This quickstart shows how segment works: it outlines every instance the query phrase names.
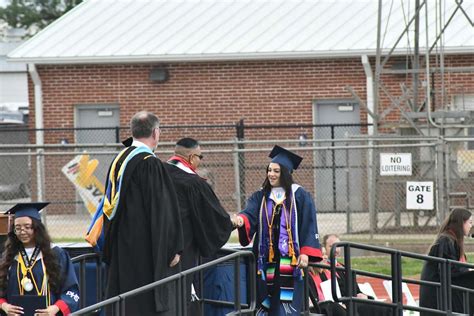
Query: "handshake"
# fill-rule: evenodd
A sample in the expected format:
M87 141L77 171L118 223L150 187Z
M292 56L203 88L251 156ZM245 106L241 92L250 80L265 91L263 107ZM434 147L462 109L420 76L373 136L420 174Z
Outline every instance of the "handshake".
M243 218L241 216L234 214L231 218L231 220L233 228L239 228L243 226L244 222Z

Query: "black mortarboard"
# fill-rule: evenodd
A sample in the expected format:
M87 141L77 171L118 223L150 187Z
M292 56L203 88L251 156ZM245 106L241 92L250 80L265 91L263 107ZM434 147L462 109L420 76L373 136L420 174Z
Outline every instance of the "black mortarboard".
M272 158L271 162L276 163L282 165L288 169L291 174L293 172L292 171L297 169L303 159L303 158L288 150L284 148L277 145L276 144L269 155L270 158Z
M40 212L41 210L49 204L49 202L39 202L35 203L21 203L17 204L13 207L4 213L7 214L13 214L16 218L25 217L29 217L34 218L40 221L41 221Z

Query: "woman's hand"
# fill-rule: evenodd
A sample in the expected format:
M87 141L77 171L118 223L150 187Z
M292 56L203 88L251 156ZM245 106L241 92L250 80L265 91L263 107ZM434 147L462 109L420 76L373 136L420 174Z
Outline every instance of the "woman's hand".
M300 254L299 258L298 256L297 264L299 268L304 268L308 267L309 260L308 256L304 254Z
M234 214L231 218L232 226L235 228L239 228L243 226L244 222L243 218L241 216Z
M34 315L37 316L53 316L57 314L60 310L58 306L54 305L50 305L48 308L44 309L40 309L36 310Z
M5 302L1 304L1 309L9 316L23 315L23 308L19 306L16 306Z

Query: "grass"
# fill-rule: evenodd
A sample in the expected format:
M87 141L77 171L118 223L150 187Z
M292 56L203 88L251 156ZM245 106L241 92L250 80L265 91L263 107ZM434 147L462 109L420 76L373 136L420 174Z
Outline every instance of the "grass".
M382 257L359 257L351 258L352 268L360 270L369 271L375 273L390 275L391 273L391 264L389 255ZM402 275L406 277L419 277L423 265L423 261L415 259L407 258L402 258Z
M391 264L389 256L385 256L381 257L355 257L351 259L352 268L355 269L373 272L373 273L377 273L389 275L391 274ZM416 259L408 258L402 258L402 276L410 278L419 278L422 268L424 261ZM474 253L467 253L467 262L471 263L474 262Z
M60 238L53 238L53 242L56 243L80 243L85 242L84 238L69 238L64 237Z

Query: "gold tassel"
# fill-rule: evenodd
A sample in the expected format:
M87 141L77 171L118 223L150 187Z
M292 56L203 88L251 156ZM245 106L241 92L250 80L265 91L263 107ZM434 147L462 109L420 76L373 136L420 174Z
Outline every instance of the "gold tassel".
M297 264L297 260L295 256L293 254L291 262L291 266L296 266Z
M274 245L270 244L269 255L269 263L272 263L274 259L274 253L273 246Z

